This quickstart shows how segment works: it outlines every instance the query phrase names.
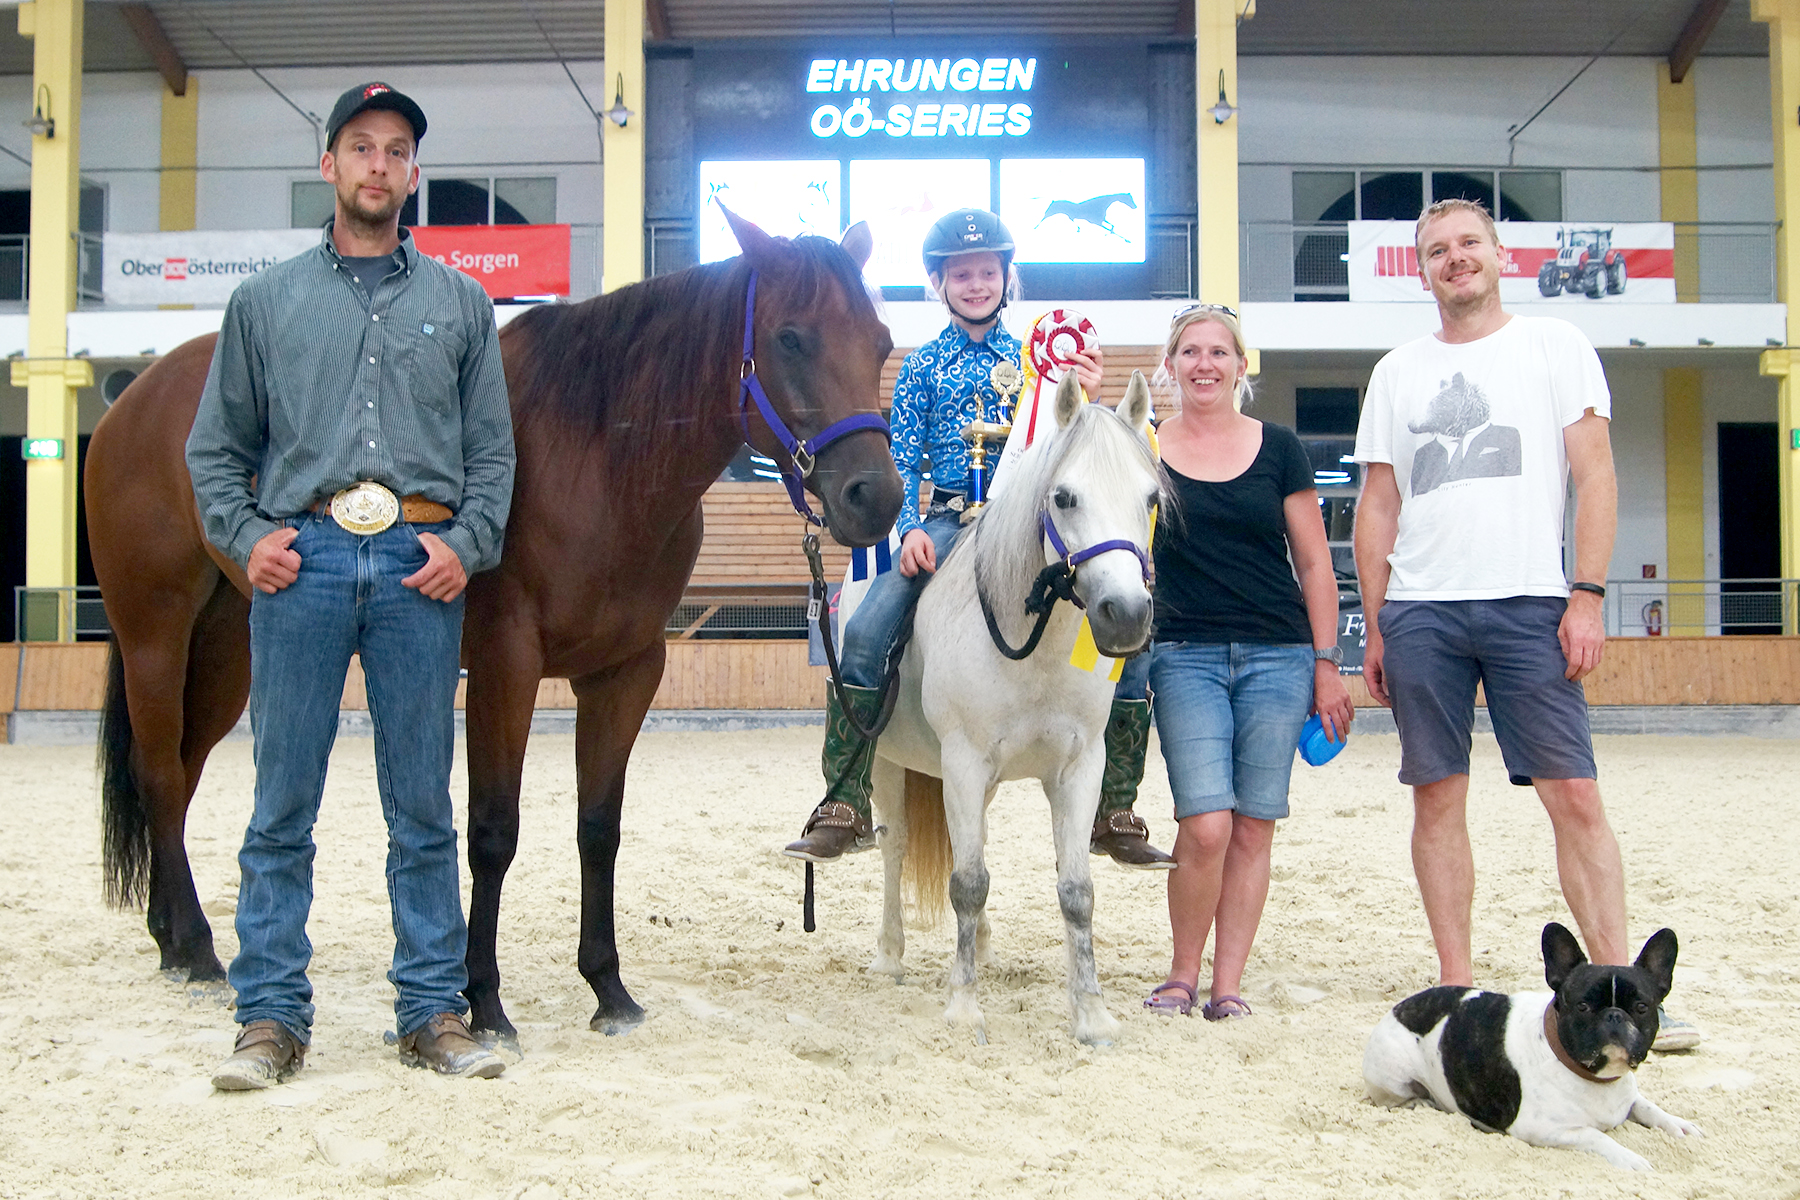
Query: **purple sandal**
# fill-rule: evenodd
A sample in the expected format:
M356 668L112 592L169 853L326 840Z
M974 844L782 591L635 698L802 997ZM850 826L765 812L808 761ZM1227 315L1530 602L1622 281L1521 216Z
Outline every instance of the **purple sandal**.
M1157 986L1143 1003L1145 1008L1174 1015L1190 1015L1197 1000L1197 993L1195 988L1179 980L1170 979ZM1182 992L1184 996L1174 995L1176 991Z
M1241 997L1230 995L1210 1000L1202 1007L1202 1016L1209 1021L1217 1021L1247 1017L1253 1015L1250 1006Z

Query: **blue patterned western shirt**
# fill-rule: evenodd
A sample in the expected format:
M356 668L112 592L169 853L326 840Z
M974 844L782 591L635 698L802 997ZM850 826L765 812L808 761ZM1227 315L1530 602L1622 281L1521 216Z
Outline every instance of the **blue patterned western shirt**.
M960 435L963 428L975 419L999 420L999 403L989 377L992 368L1004 358L1019 366L1021 343L999 323L979 343L953 322L936 338L907 355L895 381L890 423L894 456L906 491L897 527L901 536L921 526L919 504L924 462L928 455L935 487L966 491L970 467L968 448ZM997 447L988 458L990 469L999 461Z

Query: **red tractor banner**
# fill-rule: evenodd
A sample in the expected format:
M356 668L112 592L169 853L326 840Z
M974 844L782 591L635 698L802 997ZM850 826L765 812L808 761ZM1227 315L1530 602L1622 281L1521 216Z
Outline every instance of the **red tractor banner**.
M570 287L571 234L569 225L482 225L478 226L416 226L410 228L419 252L476 278L491 299L569 295Z
M1501 296L1504 303L1673 303L1676 299L1674 275L1674 226L1668 223L1538 222L1500 222L1497 227L1502 248ZM1347 264L1350 301L1372 302L1432 302L1432 295L1420 278L1414 243L1415 223L1395 221L1351 221L1349 225Z

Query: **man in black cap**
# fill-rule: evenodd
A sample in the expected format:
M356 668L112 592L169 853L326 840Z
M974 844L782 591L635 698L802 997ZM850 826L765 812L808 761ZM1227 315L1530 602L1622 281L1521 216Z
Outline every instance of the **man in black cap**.
M186 454L208 539L243 568L251 585L252 718L256 767L254 808L239 859L242 876L236 918L239 949L229 971L242 1032L212 1082L225 1091L268 1087L301 1068L314 1020L306 927L312 893L313 836L349 658L360 655L373 722L378 789L389 832L386 876L396 942L391 971L401 1058L451 1075L493 1078L506 1064L472 1038L464 1020L466 927L460 901L456 833L449 790L464 589L469 575L497 564L509 507L514 461L510 414L491 303L475 280L420 254L398 216L418 182L417 148L427 123L416 103L383 82L346 91L332 111L320 173L336 188L336 213L317 248L245 280L229 302Z

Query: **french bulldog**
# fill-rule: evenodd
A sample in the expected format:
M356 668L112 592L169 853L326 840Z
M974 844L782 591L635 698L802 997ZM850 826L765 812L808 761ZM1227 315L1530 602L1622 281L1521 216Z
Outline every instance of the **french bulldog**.
M1433 987L1403 1000L1379 1023L1366 1048L1363 1069L1369 1095L1380 1106L1400 1106L1423 1102L1462 1115L1483 1132L1504 1132L1533 1145L1581 1149L1600 1155L1619 1168L1650 1170L1649 1162L1604 1134L1628 1119L1677 1137L1702 1135L1696 1125L1668 1114L1639 1094L1633 1073L1646 1057L1658 1030L1659 1006L1670 990L1677 951L1676 934L1666 927L1649 938L1633 966L1590 965L1572 932L1554 921L1543 930L1542 947L1550 993L1503 994L1450 986Z

